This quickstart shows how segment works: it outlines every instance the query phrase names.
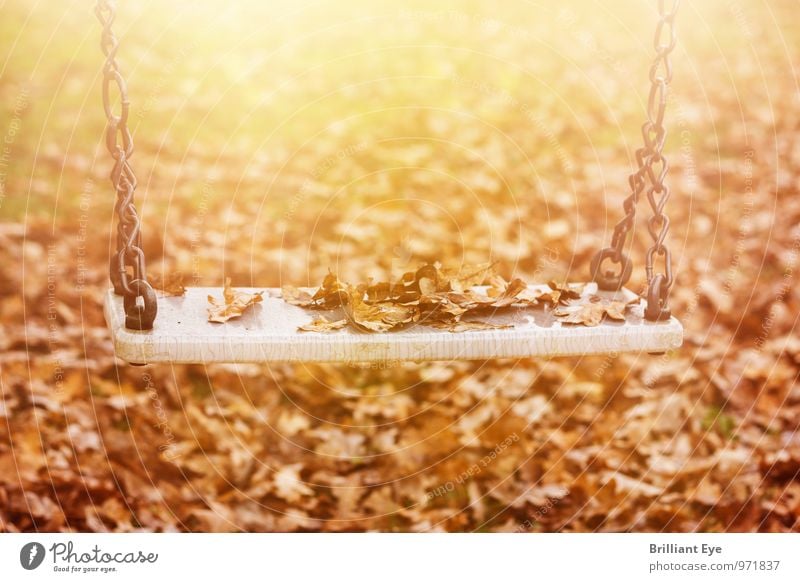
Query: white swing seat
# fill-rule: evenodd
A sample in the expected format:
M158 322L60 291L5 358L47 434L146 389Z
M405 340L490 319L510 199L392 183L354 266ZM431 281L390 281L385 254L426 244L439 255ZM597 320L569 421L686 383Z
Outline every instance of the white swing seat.
M297 329L324 315L330 322L344 317L342 312L311 310L291 305L282 300L278 289L264 289L263 301L248 308L241 317L223 324L207 322L208 295L222 298L222 288L189 288L183 297L158 297L158 312L153 329L148 331L129 330L125 326L123 299L110 289L105 299L105 316L112 334L116 355L124 361L135 364L168 363L325 362L390 364L403 361L462 360L614 354L624 352L663 352L680 347L683 337L682 325L674 318L663 322L648 322L643 319L644 302L631 306L626 321L605 321L594 327L564 324L543 307L510 308L480 317L481 322L511 326L500 329L454 332L421 324L410 325L406 329L384 333L362 333L349 327L331 332L304 332ZM584 292L628 302L636 296L627 289L617 292L598 292L595 283L588 283ZM249 293L262 289L241 289ZM534 285L532 289L546 287Z

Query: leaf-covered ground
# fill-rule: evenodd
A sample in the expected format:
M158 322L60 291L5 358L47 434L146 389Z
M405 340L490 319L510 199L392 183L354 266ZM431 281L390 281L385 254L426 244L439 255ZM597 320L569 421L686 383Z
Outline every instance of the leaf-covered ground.
M129 367L115 360L101 311L113 222L100 100L98 28L86 2L48 4L11 0L0 5L0 180L0 530L383 531L783 531L800 529L800 339L798 335L800 224L798 113L796 2L684 1L668 120L673 258L677 278L671 304L687 330L684 348L665 355L413 364ZM131 97L140 211L151 272L164 278L183 270L190 284L274 287L317 285L331 269L344 281L388 280L429 262L460 266L495 261L501 276L541 282L586 280L589 258L619 218L644 112L654 15L648 3L569 1L554 7L523 2L424 2L218 3L125 3L117 21ZM643 200L632 252L636 262L631 288L643 286L647 206Z

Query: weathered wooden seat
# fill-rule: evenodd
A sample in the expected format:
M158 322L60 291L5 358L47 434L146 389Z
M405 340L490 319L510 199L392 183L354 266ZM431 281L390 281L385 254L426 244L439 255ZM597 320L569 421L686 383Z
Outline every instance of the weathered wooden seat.
M222 296L222 288L189 288L184 296L158 298L158 316L152 330L138 331L126 329L122 298L109 291L105 301L105 316L110 327L117 356L128 362L139 364L166 362L175 363L248 362L332 362L347 363L540 357L603 354L625 352L661 352L680 347L683 334L682 326L675 318L662 322L648 322L643 319L644 300L630 308L626 321L605 321L594 327L564 324L545 307L503 309L480 317L481 322L511 326L501 329L455 332L415 323L400 331L384 333L364 333L348 328L330 332L302 332L297 329L324 314L329 320L342 319L342 313L306 309L283 302L277 289L265 289L263 302L250 307L241 318L221 324L207 322L208 295ZM584 292L597 294L605 298L629 301L636 296L630 291L598 292L595 283L588 283Z

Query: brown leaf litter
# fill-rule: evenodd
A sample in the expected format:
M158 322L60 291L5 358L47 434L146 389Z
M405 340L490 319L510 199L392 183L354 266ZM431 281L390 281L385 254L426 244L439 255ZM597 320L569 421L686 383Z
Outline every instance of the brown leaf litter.
M415 322L454 332L500 329L511 326L473 319L463 320L465 316L473 317L510 309L540 306L555 308L551 313L566 323L596 326L605 318L624 320L628 304L618 301L610 301L595 295L585 296L583 284L560 284L552 280L546 289L534 288L518 277L508 281L494 272L493 263L465 266L458 269L443 267L438 263L424 265L415 271L406 272L395 282L368 282L355 285L340 281L336 274L329 272L315 292L286 285L282 289L282 296L287 303L304 308L331 310L342 306L346 317L332 322L322 317L300 327L300 331L328 332L342 329L349 325L360 331L382 333L397 330Z

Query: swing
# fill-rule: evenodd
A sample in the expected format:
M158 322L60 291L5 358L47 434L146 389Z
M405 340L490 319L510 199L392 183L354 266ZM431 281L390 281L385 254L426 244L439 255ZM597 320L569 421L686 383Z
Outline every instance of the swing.
M669 167L663 151L667 133L663 123L672 71L670 55L676 44L675 21L679 0L667 9L665 0L658 1L659 18L654 41L656 55L649 73L651 84L647 108L647 120L642 127L643 146L636 151L637 169L629 178L630 194L624 202L624 218L615 226L610 246L597 251L590 264L591 282L584 285L582 293L630 304L624 321L604 320L592 327L564 324L549 309L533 308L492 313L483 320L494 328L455 333L418 322L399 331L371 334L344 328L331 333L297 331L314 320L318 314L284 301L278 289L265 289L262 302L247 309L241 318L221 324L207 322L207 296L222 296L222 288L189 288L182 297L159 297L147 281L139 218L134 203L136 179L129 162L134 143L127 124L129 109L126 85L115 60L119 44L111 28L116 10L112 0L98 0L95 12L102 26L101 47L106 58L103 73L103 106L107 120L106 145L115 162L110 177L117 195L115 212L118 216L116 250L110 261L110 278L113 285L105 297L104 310L117 357L132 364L236 362L324 362L389 364L406 361L598 355L625 352L662 353L682 345L683 327L671 314L667 301L673 281L670 252L665 243L670 218L663 212L671 191L664 181ZM646 225L653 242L646 254L647 294L642 299L626 288L633 266L624 250L642 192L646 197L653 213ZM120 114L113 113L111 102L112 85L120 93ZM655 261L663 262L663 271L656 273ZM543 286L531 285L530 291L541 291Z

